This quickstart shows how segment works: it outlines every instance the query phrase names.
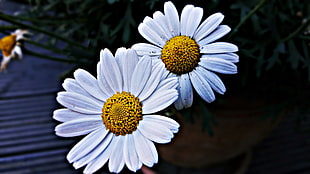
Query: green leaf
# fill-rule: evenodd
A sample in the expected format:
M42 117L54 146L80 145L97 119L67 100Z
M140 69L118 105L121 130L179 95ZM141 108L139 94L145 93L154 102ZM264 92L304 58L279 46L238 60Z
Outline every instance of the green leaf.
M214 118L214 117L210 111L208 109L206 103L202 100L200 100L199 104L200 112L200 116L202 119L202 131L203 131L207 130L209 135L212 136L214 135L213 128L212 130L212 125L216 125L217 123Z
M288 42L288 49L289 53L288 61L291 65L291 66L293 69L297 69L298 66L301 61L304 61L304 59L299 52L296 47L293 41L291 40L289 41Z
M285 45L283 43L279 43L281 44L278 44L276 48L273 51L273 53L269 59L268 57L267 63L266 70L270 70L275 64L280 64L281 62L280 58L279 57L279 53L283 53L287 52L285 50Z

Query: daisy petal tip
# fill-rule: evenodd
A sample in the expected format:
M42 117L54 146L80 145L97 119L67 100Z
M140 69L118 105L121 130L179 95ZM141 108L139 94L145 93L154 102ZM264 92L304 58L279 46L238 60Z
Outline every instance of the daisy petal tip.
M172 9L176 9L174 4L170 1L168 1L164 3L164 9L168 10Z
M75 78L75 79L79 78L79 76L83 73L84 73L85 70L84 70L80 68L78 68L78 69L74 71L73 75Z
M113 56L113 55L109 49L107 48L103 48L105 49L101 49L100 54L100 59L102 59L107 56Z
M220 12L217 12L212 15L212 16L216 17L222 20L225 16L224 15L224 14Z
M70 153L67 154L66 158L69 163L73 163L74 168L76 166L76 163L74 162L74 160L72 160L73 159ZM74 162L74 163L73 162ZM75 169L76 169L76 168Z
M64 95L66 92L67 91L61 91L57 93L57 97L60 96Z
M78 163L73 163L73 165L72 165L76 170L80 168L81 167L76 164Z
M168 1L164 3L164 6L168 5L172 5L174 4L170 1Z
M58 110L57 110L53 111L52 119L53 118L55 120L59 121L57 114L58 114Z
M215 96L213 99L213 97L209 99L210 100L205 102L211 103L215 101Z
M104 53L104 49L101 49L100 52L100 56Z
M55 127L55 134L60 137L68 137L66 136L65 136L62 134L57 130L56 129Z

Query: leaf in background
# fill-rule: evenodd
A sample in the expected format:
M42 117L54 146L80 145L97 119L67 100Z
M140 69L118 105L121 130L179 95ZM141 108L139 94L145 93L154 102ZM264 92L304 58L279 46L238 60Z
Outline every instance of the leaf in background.
M281 44L278 44L276 48L273 51L273 53L269 59L268 57L267 63L266 70L270 70L275 64L280 64L281 62L280 58L279 57L279 53L284 53L285 51L285 47L283 43L279 43Z
M161 0L148 0L147 2L146 0L146 4L150 7L148 8L152 10L153 9L155 4L159 1Z
M240 10L240 20L246 16L250 10L251 10L249 6L248 6L243 2L238 2L233 4L229 7L234 10L240 9L238 10Z
M276 48L278 52L282 54L287 53L287 51L284 43L280 43L276 46L278 47Z
M290 66L294 69L298 69L297 68L299 64L299 63L304 61L304 59L300 54L297 49L293 41L294 40L290 40L289 42L288 40L288 52L289 52L288 56L289 56L287 61L292 65Z
M108 0L106 1L110 4L113 4L119 0Z
M202 131L203 131L207 130L209 135L212 136L214 135L213 128L212 130L212 125L216 125L217 123L212 114L208 109L205 102L203 100L199 100L199 107L200 111L199 113L202 120Z
M266 49L265 51L264 46L263 46L259 48L259 53L256 59L257 60L256 67L256 76L259 77L261 76L262 70L265 63L265 53Z
M308 41L302 41L302 47L304 51L303 52L304 57L305 57L304 63L303 67L307 69L308 79L309 82L310 80L310 59L309 50L309 46L307 42Z
M195 107L189 107L191 108L187 108L179 111L179 112L181 115L185 120L186 121L193 123L194 121L193 117L194 117L193 113L195 112L193 108Z

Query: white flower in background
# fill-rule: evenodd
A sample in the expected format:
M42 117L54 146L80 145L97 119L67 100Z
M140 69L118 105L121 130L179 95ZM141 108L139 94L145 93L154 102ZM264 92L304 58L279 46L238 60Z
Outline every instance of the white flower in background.
M26 30L17 29L12 33L11 34L0 39L0 50L2 51L2 55L3 57L1 62L0 71L2 71L6 70L7 66L11 59L22 59L22 54L21 45L20 41L25 39L24 35L27 34L29 34L30 33Z
M139 58L135 51L131 49L119 48L114 57L108 49L101 51L100 56L100 60L97 66L97 79L85 70L79 69L74 72L74 79L69 78L64 81L63 86L66 92L58 92L57 101L67 108L54 111L53 118L63 123L59 125L55 128L56 134L63 137L71 137L89 134L73 147L67 156L68 161L73 164L74 168L79 168L85 165L84 173L93 173L102 167L109 159L109 171L119 173L125 165L132 171L136 171L142 167L142 164L150 167L158 161L158 156L157 151L153 142L160 143L169 143L178 130L179 124L170 118L155 114L152 114L164 109L173 103L178 98L177 87L178 83L176 77L168 78L165 77L165 67L161 64L152 62L150 58L145 57Z
M145 17L144 21L139 25L138 29L141 35L152 44L144 43L139 43L132 46L137 52L139 56L148 55L154 58L161 59L161 63L165 65L166 69L169 73L169 76L174 76L178 77L179 85L179 97L175 104L177 109L181 109L191 107L193 100L193 87L203 100L207 102L211 102L215 100L215 96L213 90L223 95L226 89L222 81L214 72L226 74L233 74L237 73L237 68L235 64L239 61L239 56L233 52L238 51L238 47L233 44L225 42L213 42L228 33L231 29L226 25L220 25L224 17L221 13L216 13L212 15L200 24L203 14L203 9L192 5L186 5L181 14L180 19L177 11L172 2L166 2L164 6L164 13L157 11L153 14L153 18L149 17Z

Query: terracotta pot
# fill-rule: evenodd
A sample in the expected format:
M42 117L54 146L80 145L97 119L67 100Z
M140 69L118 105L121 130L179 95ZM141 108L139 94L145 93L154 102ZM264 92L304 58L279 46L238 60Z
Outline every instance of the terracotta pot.
M237 98L233 97L228 99L224 104L213 106L209 109L218 124L213 126L214 135L210 136L207 131L202 131L202 120L197 116L194 117L195 122L193 123L184 120L181 114L177 114L176 119L181 125L180 130L170 144L158 145L158 149L160 157L168 162L179 166L199 168L206 167L229 160L247 151L268 135L278 124L282 117L283 116L278 116L275 122L271 117L263 118L261 116L267 112L261 109L267 104L262 101L252 100L242 97ZM284 114L282 111L280 115Z

